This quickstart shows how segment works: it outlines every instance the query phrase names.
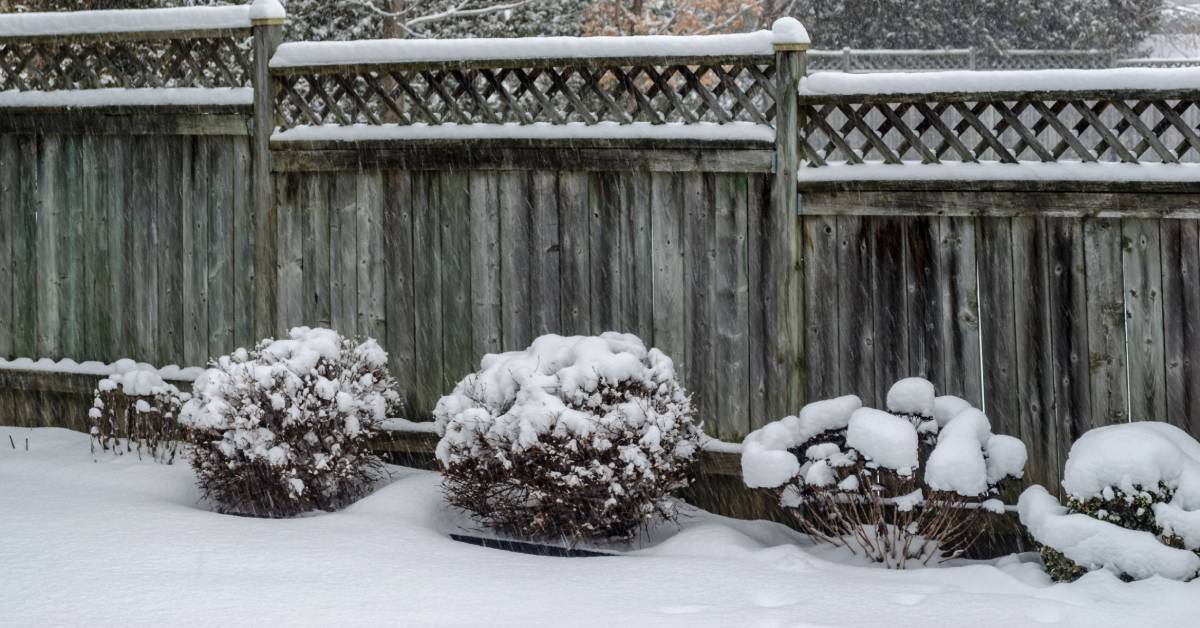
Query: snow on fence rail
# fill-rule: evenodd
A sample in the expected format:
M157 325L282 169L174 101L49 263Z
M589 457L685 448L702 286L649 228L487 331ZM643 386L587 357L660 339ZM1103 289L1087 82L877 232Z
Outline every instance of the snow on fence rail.
M845 72L898 72L964 70L1016 70L1078 68L1096 69L1112 67L1119 63L1113 51L1097 50L1052 50L1022 49L993 52L972 48L932 50L878 49L858 49L844 48L840 50L809 50L809 66L812 71L839 70Z
M251 6L230 6L135 10L91 11L0 15L0 91L48 91L126 88L206 88L250 86L251 66Z
M807 35L795 20L787 20L773 30L739 35L509 39L297 43L281 45L271 64L277 95L277 125L286 130L297 126L411 124L597 124L601 122L667 124L726 123L743 122L769 126L775 119L775 48L778 44L807 46Z
M928 74L857 75L820 73L803 81L798 105L806 123L799 129L802 157L812 167L865 164L1017 162L1083 162L1114 161L1133 164L1200 161L1200 141L1195 124L1200 95L1200 69L1068 70L1036 72L951 72Z

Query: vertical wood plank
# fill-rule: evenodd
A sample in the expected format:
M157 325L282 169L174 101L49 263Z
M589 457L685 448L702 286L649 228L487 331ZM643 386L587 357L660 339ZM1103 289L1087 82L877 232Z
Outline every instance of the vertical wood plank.
M472 352L475 364L484 355L501 351L501 330L502 310L500 267L499 176L495 172L471 171L470 176L470 249Z
M109 357L116 359L130 356L133 335L132 288L130 284L133 240L130 225L132 212L129 171L132 165L131 146L129 138L114 136L107 139L103 169L105 210L107 218L107 246L109 251L110 275L108 283L108 303L112 349ZM186 345L187 329L181 331ZM191 364L204 364L200 361ZM185 247L184 255L188 254Z
M38 310L39 306L37 250L39 245L37 224L39 158L37 137L29 136L17 136L15 140L15 152L16 166L13 171L16 186L13 191L13 203L10 217L12 228L11 255L12 289L12 352L18 357L36 357L38 350Z
M553 171L537 170L531 173L531 208L532 238L530 251L533 257L530 265L533 335L540 336L549 333L560 333L562 329L561 318L561 269L557 177Z
M412 217L413 187L410 173L402 171L387 171L385 175L384 251L387 262L387 338L386 347L389 354L390 371L397 379L406 395L407 411L415 407L414 394L416 383L414 320L413 224ZM328 237L328 218L326 214L325 237ZM325 276L328 287L328 263Z
M213 355L224 355L233 350L234 302L234 261L232 231L233 227L233 170L232 137L219 137L209 143L208 179L204 182L209 188L209 257L208 261L209 349Z
M357 326L359 335L382 341L386 336L385 290L383 277L384 267L382 234L383 228L383 186L382 173L376 170L360 172L357 181L357 306ZM296 242L297 249L302 248L302 242Z
M184 352L187 365L202 365L217 355L209 350L208 284L209 228L209 208L208 179L210 151L208 145L213 139L205 137L195 137L190 144L190 170L184 181L187 186L186 212L187 220L184 233L184 305L186 316Z
M573 335L591 333L591 309L589 304L593 278L591 274L588 194L589 180L587 172L565 171L559 173L559 214L561 241L560 264L560 292L561 322L564 335Z
M870 224L860 216L839 216L837 220L838 242L838 266L839 276L837 324L840 346L843 352L840 361L839 387L847 394L857 394L867 403L872 403L877 396L873 286L872 279Z
M726 437L739 441L751 431L749 376L749 340L748 336L749 298L747 228L748 181L744 175L715 174L715 204L713 211L715 227L716 273L714 303L715 325L715 366L714 379L708 386L718 390L715 410L726 430Z
M181 364L185 363L184 334L178 332L184 328L186 320L183 299L184 284L183 267L185 263L182 253L183 231L182 212L184 189L178 184L183 163L182 144L187 140L177 137L163 137L156 145L157 168L154 174L156 182L157 230L156 262L159 274L158 295L159 304L158 353L162 363Z
M1005 217L980 219L977 265L979 278L984 397L985 409L997 434L1020 435L1020 415L1017 392L1016 322L1014 308L1014 272L1011 221Z
M843 391L838 376L841 371L840 358L843 354L838 322L839 295L838 244L837 221L831 216L805 215L802 220L803 237L805 330L804 339L806 363L806 400L811 401L830 398L846 393L857 394L857 391Z
M256 233L252 200L252 184L250 145L241 138L234 138L231 142L233 165L232 193L233 197L233 275L234 279L233 328L232 346L251 347L257 342L255 324L255 290L259 282L258 273L265 271L258 268L255 250L260 243Z
M1120 220L1092 218L1084 221L1084 236L1087 294L1088 355L1090 379L1090 427L1128 422L1128 386L1126 370L1126 340L1121 237Z
M82 165L82 137L78 135L64 136L63 151L64 168L63 172L61 205L58 209L57 227L60 240L59 264L62 281L60 294L62 311L60 334L61 334L61 356L79 360L84 359L83 332L83 266L83 225L86 218ZM144 359L155 360L155 355Z
M38 315L37 322L37 357L61 358L61 333L60 296L61 286L59 214L61 210L61 187L63 180L63 154L62 137L57 135L46 135L41 137L37 182L38 207L36 214L37 250L36 254Z
M130 283L132 287L135 328L130 338L136 359L157 363L158 305L158 261L155 253L157 240L156 216L157 210L157 182L154 176L155 166L155 138L148 136L133 137L131 144L132 172L149 174L145 179L131 180L132 230L134 239ZM209 316L211 327L212 313L210 309Z
M471 206L468 174L459 171L441 172L442 205L440 215L442 304L444 333L443 342L443 368L442 391L447 393L464 377L475 369L476 362L473 351L473 333L471 311L473 278L471 272Z
M1017 373L1017 388L1020 434L1030 453L1025 475L1032 481L1057 488L1061 478L1061 464L1058 458L1060 435L1056 420L1049 312L1048 262L1046 248L1046 221L1045 217L1019 216L1012 219L1014 305L1016 329L1022 331L1016 335Z
M716 405L717 383L714 340L715 328L715 241L714 208L716 204L715 174L688 173L683 175L685 220L684 231L686 311L684 321L688 336L688 354L684 363L685 383L690 389L700 419L705 422L709 434L718 437L733 435L732 426L726 422L728 417L718 415Z
M330 197L331 177L325 173L304 173L301 185L301 228L303 235L303 276L302 280L303 300L303 320L308 324L324 327L331 327L330 264Z
M1200 220L1163 220L1161 229L1166 395L1167 414L1165 420L1188 431L1194 437L1200 437Z
M412 186L414 302L415 363L412 411L419 417L428 417L443 391L444 382L442 289L441 270L443 260L440 231L442 189L437 173L413 172Z
M938 245L940 241L939 220L921 216L906 219L904 227L905 236L904 261L908 325L908 376L919 376L931 380L939 390L945 390L945 379L942 356L945 320L942 315L941 296L947 290L944 284L945 272L940 266L941 258L938 254Z
M889 216L867 218L871 233L871 255L874 306L873 310L875 335L875 407L885 407L886 393L893 383L910 374L908 356L910 328L908 319L904 262L905 224L903 219Z
M1081 219L1073 218L1050 218L1048 223L1049 293L1055 406L1059 433L1058 454L1059 460L1064 463L1071 444L1088 429L1089 401L1090 396L1087 356L1087 305L1086 298L1084 248Z
M81 170L82 202L81 206L82 240L80 244L82 251L82 354L78 359L95 360L107 360L109 353L105 345L107 308L103 306L106 302L107 258L103 250L107 235L104 217L103 200L100 193L99 167L101 145L99 136L86 135L81 138Z
M531 307L530 268L530 255L502 254L500 268L501 282L504 307L502 322L502 345L505 350L518 350L527 347L533 339L533 323ZM499 175L499 203L501 251L528 251L531 244L530 226L529 179L527 172L505 172Z
M0 137L0 357L7 359L16 357L13 352L14 311L13 268L13 252L14 226L19 208L19 183L17 179L20 167L18 162L20 158L15 136L3 133Z
M767 399L767 370L771 368L767 347L772 340L765 331L767 319L763 294L769 289L762 265L769 223L765 216L771 201L767 175L751 175L748 180L747 231L748 280L749 290L748 319L749 353L748 360L750 428L755 429L781 417L772 416L773 409Z
M1122 221L1122 241L1130 389L1131 421L1160 421L1166 418L1166 398L1162 290L1163 269L1161 262L1159 219L1127 218Z
M278 293L275 301L278 309L275 319L281 327L278 334L285 334L290 328L304 324L302 308L303 268L301 237L302 207L305 201L301 192L302 175L298 173L280 173L273 178L276 189L273 195L277 209L277 252L276 285ZM348 281L353 282L353 273Z
M980 343L980 317L976 243L976 219L972 217L941 217L940 222L939 272L942 276L941 304L943 331L940 384L943 393L959 396L981 408L983 401Z
M612 172L600 172L590 175L589 198L592 292L590 296L592 328L591 333L596 334L608 331L624 331L618 329L621 316L620 290L623 279L621 275L620 224L620 174Z
M649 345L653 339L653 251L651 237L651 175L645 172L622 172L621 198L620 239L620 271L623 281L619 288L621 299L621 330L638 336ZM744 227L745 211L743 206L741 219ZM745 201L743 188L743 205Z
M655 253L653 285L654 303L654 344L673 359L680 373L684 372L681 366L687 362L687 340L684 328L685 319L684 232L685 211L683 198L682 177L675 174L655 172L652 176L651 189L651 223L653 247Z
M357 268L358 257L357 190L357 174L352 172L339 172L332 176L332 202L330 216L330 277L331 321L333 328L343 335L353 337L358 335ZM287 250L281 246L278 255L287 255Z

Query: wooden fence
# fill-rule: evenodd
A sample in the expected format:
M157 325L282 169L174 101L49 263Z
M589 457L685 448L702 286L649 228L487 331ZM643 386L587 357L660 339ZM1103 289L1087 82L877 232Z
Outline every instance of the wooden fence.
M1198 82L1175 70L1084 72L1075 86L977 73L990 90L940 89L936 73L922 89L823 72L807 78L804 42L768 33L684 40L563 41L554 59L521 41L472 56L469 42L450 43L443 59L404 43L279 45L279 22L246 23L198 38L213 59L244 55L240 71L148 71L176 82L165 88L112 91L78 72L43 84L16 65L1 72L0 134L0 355L105 360L127 357L190 365L301 323L382 339L418 417L489 351L520 349L539 333L635 332L675 357L711 434L731 440L818 397L852 392L878 404L892 380L916 374L986 407L998 430L1021 436L1034 452L1031 479L1053 483L1072 440L1090 426L1134 419L1170 420L1200 435L1200 213L1196 198ZM178 31L136 35L139 45L184 51ZM147 70L118 63L96 68L99 75ZM154 67L198 59L161 51ZM60 104L77 95L88 106L70 111Z

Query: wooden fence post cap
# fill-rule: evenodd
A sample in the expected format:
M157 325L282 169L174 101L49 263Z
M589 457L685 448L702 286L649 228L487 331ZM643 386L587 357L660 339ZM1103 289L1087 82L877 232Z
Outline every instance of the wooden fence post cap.
M255 0L250 8L249 14L252 25L256 26L271 25L280 25L285 23L287 15L286 11L282 4L277 0Z
M775 21L772 27L772 32L774 37L773 42L776 51L795 50L807 50L811 41L806 29L799 20L791 17L782 17Z

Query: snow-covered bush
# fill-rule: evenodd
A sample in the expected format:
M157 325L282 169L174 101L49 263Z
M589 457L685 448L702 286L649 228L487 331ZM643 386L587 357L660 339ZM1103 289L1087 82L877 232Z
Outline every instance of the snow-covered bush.
M1065 467L1063 484L1068 500L1066 507L1039 485L1025 490L1019 501L1020 519L1041 546L1046 571L1057 581L1072 581L1091 570L1108 569L1127 581L1157 576L1188 581L1200 572L1200 444L1183 431L1169 424L1145 422L1108 426L1088 431L1072 446Z
M294 328L287 339L262 341L252 352L242 349L218 359L194 384L194 397L184 406L181 420L190 431L193 450L192 462L202 493L222 512L270 517L292 516L314 510L336 510L368 492L382 470L382 463L367 447L376 427L400 401L395 382L386 369L387 355L373 339L358 344L327 329Z
M178 417L182 405L190 396L164 380L159 373L148 365L138 364L131 360L122 360L113 364L117 372L99 381L88 417L93 450L112 451L117 454L136 452L139 457L145 453L157 461L171 464L177 455L182 434Z
M701 430L693 420L693 405L677 379L671 359L656 349L648 349L637 336L609 333L596 337L542 336L526 350L485 356L479 371L464 378L451 393L440 400L435 411L440 439L436 454L445 472L444 491L450 503L472 513L480 522L507 533L532 537L627 537L657 518L673 519L675 512L668 493L688 483L690 466L700 450Z
M1004 505L995 497L1003 480L1022 477L1027 454L1023 443L1012 437L992 434L988 418L964 400L951 396L937 397L932 383L917 377L896 382L887 395L888 412L864 407L856 395L808 403L797 416L788 416L751 433L744 441L742 460L743 479L748 487L777 490L782 505L794 512L802 528L815 539L845 548L896 569L964 551L979 535L981 513L1002 511Z

